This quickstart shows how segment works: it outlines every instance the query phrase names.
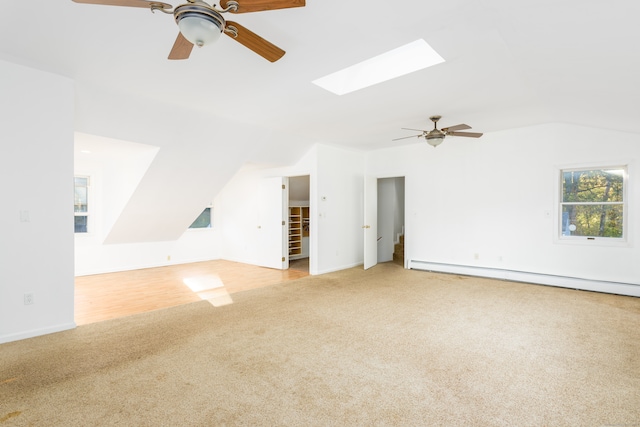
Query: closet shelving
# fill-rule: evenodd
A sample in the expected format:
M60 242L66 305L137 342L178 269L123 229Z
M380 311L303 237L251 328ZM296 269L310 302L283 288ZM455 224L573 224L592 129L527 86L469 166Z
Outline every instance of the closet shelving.
M310 224L309 217L309 207L297 206L291 206L289 209L289 258L294 258L303 254L302 241L303 237L308 237Z

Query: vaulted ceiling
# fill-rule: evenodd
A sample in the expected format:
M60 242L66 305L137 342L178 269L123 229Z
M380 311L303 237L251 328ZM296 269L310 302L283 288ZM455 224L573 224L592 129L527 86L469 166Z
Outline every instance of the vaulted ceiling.
M195 50L187 61L168 61L167 56L178 32L172 16L143 9L79 4L70 1L32 0L5 2L0 37L0 57L74 78L80 91L90 85L230 119L235 122L295 135L294 141L338 143L366 149L393 145L391 139L404 135L400 127L431 127L427 117L437 113L444 117L441 124L469 123L475 130L487 132L551 121L637 131L640 61L638 53L640 4L632 0L579 0L520 2L505 0L406 0L398 3L373 0L307 0L307 7L235 15L231 18L285 50L286 56L272 64L225 36L216 45ZM311 84L312 80L418 39L425 39L445 58L446 63L340 97Z
M408 135L401 127L430 129L429 115L442 114L441 126L466 123L483 133L548 122L562 122L638 133L640 112L640 56L638 52L640 3L633 0L577 0L522 2L506 0L406 0L398 3L375 0L307 0L306 7L234 15L232 19L285 50L286 56L272 64L226 36L212 46L194 50L187 61L166 60L178 32L172 16L144 9L80 4L67 0L16 0L3 4L3 23L0 27L0 58L72 78L76 82L77 104L76 123L78 131L167 147L167 129L172 126L172 137L180 142L167 151L165 167L169 169L183 148L190 153L181 159L191 162L233 151L222 181L245 161L272 163L293 161L315 143L337 144L365 150L417 142L411 138L392 143L392 139ZM418 39L425 39L447 62L341 97L311 84L313 80ZM208 147L198 135L204 135L218 143ZM134 124L118 132L118 124L126 120Z

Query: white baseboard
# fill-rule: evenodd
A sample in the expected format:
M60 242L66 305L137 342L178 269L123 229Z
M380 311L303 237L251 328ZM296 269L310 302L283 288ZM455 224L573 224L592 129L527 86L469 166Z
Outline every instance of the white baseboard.
M318 275L339 271L344 270L355 267L364 265L361 263L363 262L360 262L356 263L345 265L338 267L327 269L310 272L311 275Z
M153 262L133 265L126 265L117 267L101 268L96 268L87 270L77 271L74 273L75 277L79 277L93 275L138 270L150 268L154 268L177 265L217 260L221 258L191 258L189 259L183 259L172 261Z
M36 329L17 333L0 336L0 344L21 340L49 334L59 332L76 328L75 321L70 323L66 323L45 328Z
M640 297L640 284L623 283L553 275L482 267L437 263L415 260L409 260L407 264L407 268L412 269L456 274L492 278L512 281L545 285L599 292Z

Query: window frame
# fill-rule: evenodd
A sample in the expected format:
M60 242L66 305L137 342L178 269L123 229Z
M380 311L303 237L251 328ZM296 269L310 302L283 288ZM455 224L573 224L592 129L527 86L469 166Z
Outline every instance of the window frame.
M82 174L74 174L74 235L88 235L92 233L92 215L91 208L92 202L90 202L92 198L91 183L92 179L91 176ZM75 212L75 196L76 184L75 182L76 178L82 178L87 180L86 190L87 194L86 196L87 198L86 204L87 204L86 212ZM75 231L75 217L86 217L86 231Z
M204 208L200 215L191 223L187 229L187 230L191 231L192 230L209 230L213 229L214 224L213 217L213 207L214 206L210 205ZM206 210L209 210L209 226L207 227L193 227L193 226L200 217Z
M615 162L611 163L596 163L556 167L556 178L557 194L555 200L555 222L554 241L558 243L596 245L601 246L630 246L630 223L629 219L630 211L630 181L629 177L632 166L630 162ZM567 203L563 202L564 172L581 171L613 170L611 169L619 169L623 170L623 177L622 202L575 202ZM581 206L598 205L622 205L622 237L587 236L568 236L562 234L562 224L563 220L562 213L563 207L568 204Z

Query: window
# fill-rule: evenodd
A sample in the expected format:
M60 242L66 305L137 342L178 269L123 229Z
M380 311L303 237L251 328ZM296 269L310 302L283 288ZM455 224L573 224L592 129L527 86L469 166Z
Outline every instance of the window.
M207 206L203 211L198 217L191 225L189 228L192 229L207 228L211 228L211 208Z
M75 176L74 179L75 194L74 199L74 215L75 233L88 233L88 199L89 177Z
M597 169L566 169L561 171L561 181L562 191L560 203L561 237L566 239L577 238L592 240L603 238L612 239L625 239L625 220L627 207L625 198L627 175L627 167L612 167Z

